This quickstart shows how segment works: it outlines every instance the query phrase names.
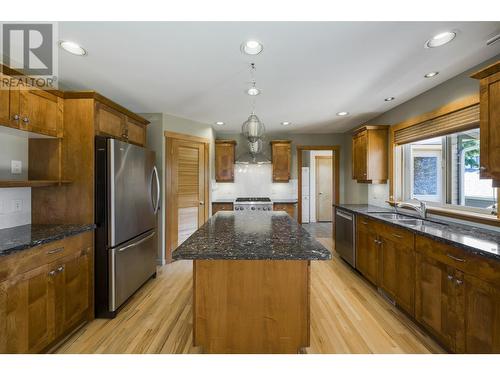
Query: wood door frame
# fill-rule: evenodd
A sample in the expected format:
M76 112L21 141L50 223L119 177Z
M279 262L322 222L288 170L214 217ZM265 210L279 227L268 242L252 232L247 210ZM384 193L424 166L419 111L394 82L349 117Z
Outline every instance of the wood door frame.
M315 158L315 210L316 222L320 222L318 219L318 212L319 214L318 206L319 198L318 200L317 188L319 184L318 183L318 175L319 177L318 168L318 159L330 159L332 162L332 169L334 168L333 164L334 158L333 151L331 156L323 155L316 155ZM332 203L333 201L333 192L334 194L333 179L332 181ZM333 170L332 172L332 178L333 176ZM332 220L333 222L333 218L332 216Z
M169 183L172 179L172 159L168 157L172 151L172 140L179 140L204 144L204 154L205 164L204 168L205 172L205 186L204 190L205 198L205 222L209 217L210 198L209 195L210 163L210 153L209 149L210 141L209 139L175 132L166 131L164 132L165 142L165 174L164 178L165 186L165 221L164 225L165 245L164 254L166 263L172 263L172 234L175 229L174 226L175 221L173 216L175 212L170 208L174 207L175 198L171 183Z
M302 175L301 171L302 165L302 151L317 151L328 150L332 151L333 162L333 166L332 170L333 174L333 181L332 186L334 190L332 196L332 200L334 204L338 204L340 195L339 189L340 181L339 182L340 176L339 170L340 166L340 153L341 147L338 145L322 146L296 145L297 159L297 165L298 187L298 200L297 221L302 225ZM332 223L333 226L333 220Z

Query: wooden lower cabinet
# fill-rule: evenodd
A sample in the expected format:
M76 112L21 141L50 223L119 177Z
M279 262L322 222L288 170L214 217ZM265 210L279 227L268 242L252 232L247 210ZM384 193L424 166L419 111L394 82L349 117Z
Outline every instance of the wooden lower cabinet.
M233 203L226 202L222 203L218 203L214 202L213 204L212 202L212 215L214 215L219 211L233 211L234 207Z
M297 217L297 213L296 206L297 208L297 203L274 203L273 206L273 211L283 211L287 212L290 216L296 219Z
M416 320L421 324L448 349L454 351L455 347L454 342L454 321L453 323L455 305L454 300L454 268L425 255L417 254L416 259L416 292L415 315Z
M415 278L415 264L414 241L414 236L411 232L383 224L377 224L379 236L379 285L397 304L400 307L413 316L414 312Z
M54 307L51 290L48 266L42 266L8 280L0 284L0 353L36 353L41 351L50 344L54 337L53 327Z
M45 245L26 251L34 254L17 253L6 257L18 257L15 261L33 263L40 260L38 255L45 255L50 262L8 278L0 283L0 353L36 353L43 352L49 349L71 332L76 326L93 317L93 283L92 279L93 259L93 237L91 233L87 233L62 240L63 247L49 248ZM67 251L68 255L51 262L51 258ZM26 269L24 265L19 265L19 269Z
M356 246L356 268L371 282L376 285L378 284L378 261L379 257L378 236L375 230L373 221L361 216L358 216L357 221Z

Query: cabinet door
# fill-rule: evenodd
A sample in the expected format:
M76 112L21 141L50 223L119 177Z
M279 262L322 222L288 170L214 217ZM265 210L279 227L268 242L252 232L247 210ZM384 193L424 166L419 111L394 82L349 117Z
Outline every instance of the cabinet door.
M233 211L233 207L234 209L233 203L213 203L212 206L212 215L214 215L219 211Z
M146 126L128 117L127 116L126 125L126 131L127 137L129 142L144 147L146 144Z
M355 135L353 146L354 144L353 155L353 169L354 171L353 176L358 180L366 180L367 178L367 131L365 130Z
M62 136L62 111L63 101L56 96L45 91L37 89L19 90L19 99L20 129L51 136L58 137Z
M48 267L43 266L13 278L0 284L0 353L35 353L39 352L49 345L53 337L53 301L50 297Z
M9 77L0 73L0 125L10 126L10 109L9 105L10 101L10 96L9 89L10 91L10 86L8 82Z
M379 264L379 286L394 299L400 307L412 315L414 314L415 273L415 261L413 233L383 225L378 232L380 233Z
M378 260L379 248L377 235L370 226L371 221L365 221L361 218L358 222L357 230L356 249L356 268L369 280L376 285L378 284Z
M454 298L454 269L449 266L423 254L417 253L416 258L416 283L415 306L415 319L425 327L449 349L454 350L454 333L453 320Z
M235 152L235 148L234 144L228 143L220 143L216 145L216 151L215 149L216 157L215 163L216 171L216 182L234 182L234 174Z
M101 103L97 102L96 105L96 130L99 134L104 135L110 136L116 138L125 140L127 136L125 120L125 115Z
M500 180L500 73L497 73L481 80L480 95L480 151L481 177Z
M89 276L89 253L85 250L76 254L59 262L53 263L50 268L56 272L53 278L54 298L56 302L55 311L55 330L56 338L66 333L78 323L85 320L88 312L89 304L90 283Z
M464 333L463 337L465 342L463 346L466 353L500 353L500 287L486 282L472 276L465 275L464 282L462 285L464 292L464 319Z
M272 146L272 160L273 178L273 182L288 182L290 178L291 148L290 143L273 143Z
M276 211L283 211L287 212L287 214L294 218L296 217L296 208L295 210L296 205L291 203L275 203L273 206L273 210Z

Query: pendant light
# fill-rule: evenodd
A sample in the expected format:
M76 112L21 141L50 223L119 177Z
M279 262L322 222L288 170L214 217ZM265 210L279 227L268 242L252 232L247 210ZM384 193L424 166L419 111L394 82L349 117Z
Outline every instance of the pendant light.
M255 96L252 96L252 112L246 121L242 125L242 131L243 135L247 138L250 143L254 143L261 139L264 134L265 130L265 126L264 125L255 113ZM255 87L255 79L254 75L255 71L255 64L251 62L250 67L250 72L251 74L253 87Z

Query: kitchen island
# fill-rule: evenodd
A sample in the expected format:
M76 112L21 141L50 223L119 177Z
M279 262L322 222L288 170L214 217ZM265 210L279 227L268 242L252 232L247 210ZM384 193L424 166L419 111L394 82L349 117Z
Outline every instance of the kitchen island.
M284 212L218 212L173 252L173 259L193 259L193 323L194 345L200 346L205 353L297 353L303 348L309 346L310 324L310 260L331 260L331 253L317 241L292 218Z

